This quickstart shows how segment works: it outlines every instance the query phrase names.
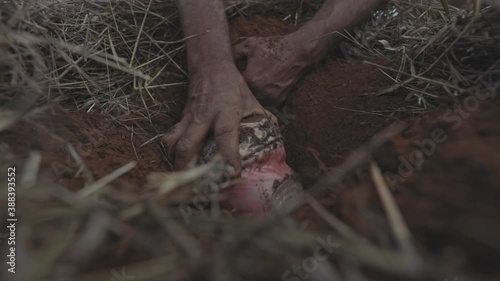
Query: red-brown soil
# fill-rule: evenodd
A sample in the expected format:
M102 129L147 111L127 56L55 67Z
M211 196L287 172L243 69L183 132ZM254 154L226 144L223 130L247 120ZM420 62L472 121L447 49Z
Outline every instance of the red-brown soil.
M10 146L15 154L25 159L32 150L42 151L42 180L57 181L62 185L74 190L81 188L85 182L83 176L76 176L79 168L67 147L68 143L73 146L96 179L100 178L122 166L132 161L136 161L138 166L117 180L116 185L134 187L143 186L146 175L151 171L159 171L168 169L168 165L163 157L163 152L158 145L152 145L141 148L139 146L154 135L150 135L158 126L150 126L147 136L137 128L133 134L122 126L115 123L106 116L96 113L89 114L85 112L69 112L58 106L56 106L30 122L22 121L2 134L2 140Z
M301 82L280 111L286 113L284 131L289 164L302 176L307 187L323 172L333 169L345 160L351 151L366 142L376 133L394 121L407 122L407 128L376 152L374 159L388 178L397 182L392 187L394 195L419 249L423 252L431 253L453 264L463 265L463 272L470 270L486 275L497 273L500 260L500 209L499 204L500 172L500 132L498 124L500 117L500 103L489 99L481 102L476 110L467 112L467 118L447 114L454 103L463 105L463 98L455 101L447 99L438 100L438 107L418 116L411 116L405 108L405 94L378 96L372 94L391 84L391 80L375 67L360 61L347 61L334 57L327 60ZM44 180L56 181L72 190L80 189L85 180L81 175L74 177L77 171L65 146L70 143L81 152L84 162L95 177L99 178L131 161L137 161L137 167L112 184L117 187L142 187L149 172L170 170L165 150L158 141L140 148L142 143L165 131L178 120L184 97L173 92L164 95L165 100L175 100L173 111L154 116L151 123L144 121L124 122L131 128L134 124L134 133L103 114L76 112L65 105L65 111L57 105L30 122L23 121L0 133L1 142L8 144L21 163L32 149L42 151L42 176ZM386 217L367 167L355 171L345 181L341 188L335 188L322 195L320 202L355 230L378 244L394 247ZM238 36L281 35L293 29L291 25L270 18L257 17L248 19L239 18L232 22L232 39L236 40ZM398 173L398 168L418 147L415 143L431 137L435 128L441 129L446 138L442 143L436 143L433 151L412 167L403 167L403 173ZM309 229L331 229L310 209L304 206L295 216ZM58 175L53 167L58 164L68 167L67 171ZM88 131L98 132L96 136L89 136ZM458 119L463 122L453 129ZM383 65L388 62L375 60ZM451 279L462 274L458 272Z
M374 94L390 85L390 80L375 67L366 64L360 61L346 62L339 59L332 59L320 66L299 85L297 91L289 99L284 110L291 123L286 132L289 160L295 166L298 171L308 175L312 172L310 163L323 163L328 168L342 163L349 152L368 140L381 129L405 116L398 112L404 109L404 96L378 96Z

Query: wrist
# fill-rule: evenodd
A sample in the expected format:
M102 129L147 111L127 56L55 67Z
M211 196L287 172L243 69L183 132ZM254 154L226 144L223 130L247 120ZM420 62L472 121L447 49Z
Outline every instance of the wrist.
M203 70L208 65L215 64L223 62L232 61L232 52L229 37L226 15L224 11L224 0L198 1L183 1L179 0L178 2L184 34L186 38L186 47L189 73L194 73Z
M334 40L330 36L322 37L324 36L310 30L306 26L288 35L287 36L291 43L297 56L297 59L302 61L309 66L315 64L321 60L332 44Z
M220 74L225 76L232 72L239 72L233 60L224 58L225 59L218 59L213 58L205 60L201 60L194 65L189 67L189 73L191 77L196 76L194 75L201 76L215 76Z
M355 25L368 16L372 10L382 3L386 2L386 0L366 0L360 1L338 0L327 0L319 12L308 22L298 30L289 36L296 42L301 53L309 56L311 61L318 62L328 51L331 47L342 39L341 33Z
M187 51L188 59L188 70L190 74L198 72L203 71L208 68L220 67L229 65L234 64L233 59L232 52L229 46L225 46L225 44L221 44L219 41L214 44L210 44L210 42L199 42L202 44L192 44L188 47Z

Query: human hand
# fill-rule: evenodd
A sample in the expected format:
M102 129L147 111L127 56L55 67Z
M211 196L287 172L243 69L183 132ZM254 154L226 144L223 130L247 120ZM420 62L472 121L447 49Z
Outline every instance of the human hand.
M265 105L276 105L284 102L291 89L296 83L307 71L310 66L315 62L301 43L294 39L293 34L280 37L251 37L246 39L233 47L233 54L236 61L247 58L246 68L243 73L243 77L258 100Z
M163 140L169 149L175 149L175 169L184 169L194 164L205 139L209 132L213 131L219 152L228 163L226 173L231 176L239 175L241 171L241 162L239 150L239 138L238 134L239 122L245 117L255 114L262 114L266 112L252 94L240 73L232 62L208 64L191 76L188 99L183 112L182 119L164 135Z

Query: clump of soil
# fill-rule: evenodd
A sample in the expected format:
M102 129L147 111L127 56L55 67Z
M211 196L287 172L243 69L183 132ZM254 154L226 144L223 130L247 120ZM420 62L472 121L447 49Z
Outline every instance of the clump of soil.
M391 123L406 116L397 112L404 109L404 96L390 95L378 97L374 94L391 84L391 80L375 67L359 61L346 62L339 59L333 59L320 66L299 85L297 91L288 100L285 110L289 119L293 120L286 131L288 159L299 172L309 177L314 176L314 167L324 165L322 168L332 168L344 161L349 152L366 142L377 132Z

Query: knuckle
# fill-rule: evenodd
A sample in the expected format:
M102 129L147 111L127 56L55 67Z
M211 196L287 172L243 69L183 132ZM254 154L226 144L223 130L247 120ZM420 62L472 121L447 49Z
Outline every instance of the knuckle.
M209 100L205 97L205 94L201 94L197 99L193 101L191 109L190 118L191 123L197 124L201 124L206 122L211 112L211 108L209 102Z
M208 106L205 104L201 104L197 106L197 110L196 111L193 115L192 122L199 125L200 124L207 122L208 116L209 118L209 113Z
M207 100L205 99L201 99L197 100L193 108L195 115L206 114L207 110L208 112L208 107Z
M177 157L182 157L188 153L191 150L192 146L191 142L185 139L180 139L177 144L176 147L176 153Z

